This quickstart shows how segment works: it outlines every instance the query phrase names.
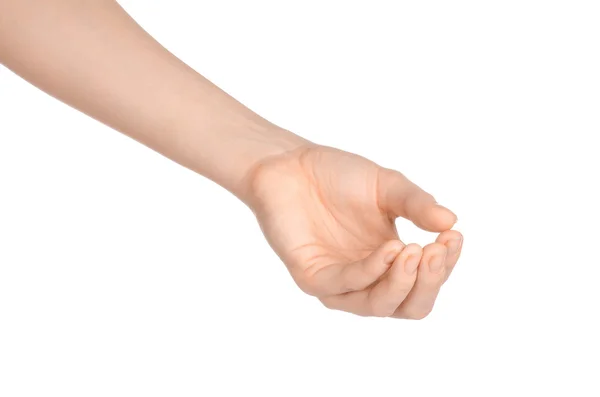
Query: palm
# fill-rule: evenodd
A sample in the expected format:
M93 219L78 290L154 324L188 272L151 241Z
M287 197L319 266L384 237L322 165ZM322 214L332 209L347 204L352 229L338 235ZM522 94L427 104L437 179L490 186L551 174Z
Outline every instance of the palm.
M362 157L329 148L317 147L295 154L268 166L275 168L280 184L273 186L263 195L266 211L259 211L259 221L272 247L291 269L317 268L331 263L350 262L362 259L386 241L398 238L393 221L378 205L378 179L380 167Z

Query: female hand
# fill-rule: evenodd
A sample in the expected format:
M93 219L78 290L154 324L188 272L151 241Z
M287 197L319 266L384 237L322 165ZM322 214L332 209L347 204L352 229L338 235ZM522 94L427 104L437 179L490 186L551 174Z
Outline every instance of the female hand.
M398 172L384 168L360 156L327 147L310 144L289 152L268 158L253 168L246 179L250 199L248 203L255 213L268 242L286 265L297 284L306 293L318 297L326 307L366 316L372 316L420 319L430 313L441 286L447 280L459 257L462 246L462 234L451 229L457 217L449 210L437 204L434 198ZM422 248L416 244L404 244L396 232L395 221L396 217L405 217L422 229L440 233L435 242Z

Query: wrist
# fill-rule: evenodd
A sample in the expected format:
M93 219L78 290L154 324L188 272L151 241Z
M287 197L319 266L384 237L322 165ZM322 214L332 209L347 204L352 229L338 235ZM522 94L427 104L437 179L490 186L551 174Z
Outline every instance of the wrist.
M241 171L237 180L229 190L251 208L254 201L255 191L255 180L268 164L272 164L279 158L283 158L288 154L302 149L306 147L314 146L315 144L287 130L281 128L271 124L269 127L259 129L248 135L244 142L247 144L247 150L245 154L242 158Z
M226 106L219 106L210 110L189 112L194 115L190 119L185 118L176 130L176 138L170 141L177 142L173 155L165 154L181 164L212 180L232 193L250 207L253 195L252 182L255 175L267 162L303 147L315 145L309 141L267 121L246 108L230 103Z

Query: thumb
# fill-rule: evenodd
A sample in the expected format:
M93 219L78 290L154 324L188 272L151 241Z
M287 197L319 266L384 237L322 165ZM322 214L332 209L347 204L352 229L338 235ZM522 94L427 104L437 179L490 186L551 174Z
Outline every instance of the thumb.
M438 204L432 195L426 192L407 178L402 174L396 171L388 169L382 169L379 174L378 187L378 192L380 207L392 217L402 217L411 221L417 226L422 229L433 232L440 232L451 229L457 220L456 215L448 209Z

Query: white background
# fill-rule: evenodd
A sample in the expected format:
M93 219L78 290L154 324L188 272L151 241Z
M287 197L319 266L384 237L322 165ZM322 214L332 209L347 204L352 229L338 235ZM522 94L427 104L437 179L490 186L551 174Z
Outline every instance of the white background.
M464 255L429 318L419 322L366 318L326 310L314 299L302 294L264 240L250 212L225 190L48 97L4 69L0 69L0 396L413 396L599 395L600 213L599 175L600 93L600 9L596 1L432 1L428 2L356 1L127 1L121 3L150 33L182 59L263 116L314 141L353 151L403 172L460 215L457 228L465 234ZM435 237L401 222L402 239L425 244Z

